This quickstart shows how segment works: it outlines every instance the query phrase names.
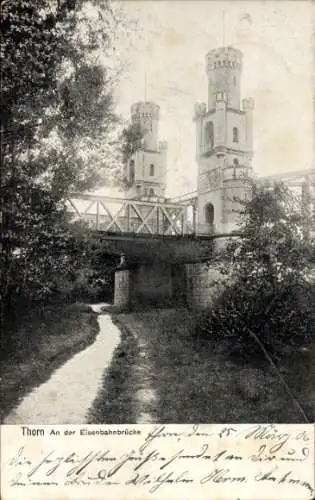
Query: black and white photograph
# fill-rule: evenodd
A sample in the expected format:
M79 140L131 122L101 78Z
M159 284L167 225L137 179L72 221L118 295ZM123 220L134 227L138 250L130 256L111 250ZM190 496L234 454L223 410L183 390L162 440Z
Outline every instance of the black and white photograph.
M3 0L1 8L1 262L1 423L25 426L63 424L216 424L227 423L305 424L315 422L315 202L314 109L315 56L314 3L310 1L120 0Z

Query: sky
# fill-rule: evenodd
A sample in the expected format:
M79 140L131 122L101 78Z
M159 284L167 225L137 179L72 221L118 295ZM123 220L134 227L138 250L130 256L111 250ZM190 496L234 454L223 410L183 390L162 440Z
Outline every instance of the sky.
M313 163L313 133L312 76L313 66L312 28L312 5L310 1L275 1L153 0L121 0L120 4L128 16L138 21L138 31L127 32L118 47L122 59L128 63L128 69L122 76L116 91L118 110L124 118L128 119L131 103L148 99L160 105L160 140L168 140L167 196L176 196L196 189L198 167L195 158L195 125L192 120L194 103L207 101L207 76L205 70L205 57L208 51L223 45L233 45L244 53L241 93L243 98L252 96L255 100L254 121L254 151L253 166L256 173L263 176L294 170L311 168Z

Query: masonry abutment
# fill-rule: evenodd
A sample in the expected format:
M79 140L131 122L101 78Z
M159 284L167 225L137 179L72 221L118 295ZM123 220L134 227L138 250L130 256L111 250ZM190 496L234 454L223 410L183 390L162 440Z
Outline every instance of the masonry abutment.
M120 309L127 310L129 311L131 307L131 291L132 269L118 269L115 273L114 298L114 305Z
M117 269L115 273L115 284L114 305L118 308L126 311L139 310L153 307L157 308L172 307L182 307L187 305L186 297L185 278L185 264L176 264L169 262L159 263L139 263L128 269Z

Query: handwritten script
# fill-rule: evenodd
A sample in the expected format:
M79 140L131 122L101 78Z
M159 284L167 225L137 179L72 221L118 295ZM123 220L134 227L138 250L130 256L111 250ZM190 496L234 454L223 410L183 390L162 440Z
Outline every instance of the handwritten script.
M2 500L52 498L56 500L63 498L78 499L129 498L133 500L142 498L165 499L193 497L197 499L269 499L314 499L314 427L310 425L274 425L253 424L249 425L198 425L88 426L45 426L39 427L2 426Z

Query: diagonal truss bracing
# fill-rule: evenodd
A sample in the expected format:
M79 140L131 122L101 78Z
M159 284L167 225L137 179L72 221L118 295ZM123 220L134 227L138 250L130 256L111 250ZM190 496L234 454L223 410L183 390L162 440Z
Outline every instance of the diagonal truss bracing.
M148 201L130 200L115 198L90 195L74 194L68 201L68 210L73 215L73 219L82 221L88 223L90 228L111 233L120 233L172 235L177 236L195 233L195 220L189 220L189 206L186 204Z

